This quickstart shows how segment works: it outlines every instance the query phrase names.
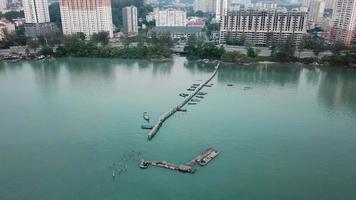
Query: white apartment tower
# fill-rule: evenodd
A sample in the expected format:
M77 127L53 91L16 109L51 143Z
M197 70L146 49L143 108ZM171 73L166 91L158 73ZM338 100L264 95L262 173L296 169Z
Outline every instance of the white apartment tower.
M228 0L217 0L216 5L216 20L219 21L221 20L222 16L223 16L227 13L228 9Z
M331 41L335 42L336 41L341 41L348 45L356 44L356 0L337 0L334 11L333 15L333 19L331 33Z
M63 33L66 35L82 32L89 38L93 33L103 32L102 31L108 32L110 37L113 37L112 13L111 4L111 0L60 0L60 10L62 22Z
M325 0L313 0L309 2L308 15L308 22L309 28L319 27L322 23L324 18L325 2Z
M23 4L25 17L26 23L32 23L36 24L39 23L43 23L50 22L50 20L48 8L48 1L46 0L23 0Z
M221 18L220 33L220 43L228 43L228 41L237 41L242 40L247 41L256 46L268 46L275 42L285 41L289 37L293 37L296 45L298 45L303 35L306 34L306 28L307 12L288 11L268 10L241 10L234 12L229 12Z
M138 25L137 12L137 8L134 6L127 6L129 7L125 7L122 9L123 19L124 33L128 35L136 35L138 32Z
M156 17L155 15L156 22L156 26L159 27L164 26L168 27L175 26L186 26L187 22L187 14L185 11L170 9L166 10L160 10L156 12Z
M6 9L7 7L7 0L0 0L0 10Z
M208 13L215 13L216 9L216 4L217 0L195 0L193 4L193 8L195 12L198 11L200 11Z

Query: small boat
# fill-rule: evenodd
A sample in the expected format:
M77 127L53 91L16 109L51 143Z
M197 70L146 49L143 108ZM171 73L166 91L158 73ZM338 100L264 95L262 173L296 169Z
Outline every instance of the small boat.
M195 91L195 89L190 88L188 89L186 90L188 91Z
M189 102L188 105L197 105L197 103Z
M197 86L196 87L200 86L200 84L193 84L193 86Z
M200 100L196 99L192 99L189 101L194 102L200 102Z
M141 129L144 129L149 130L153 129L153 126L151 125L141 125Z
M206 95L208 93L204 92L199 92L198 95Z
M144 112L143 114L143 118L147 121L149 121L149 117L150 118L147 112Z
M187 112L187 109L178 109L179 112Z
M194 96L197 98L204 99L204 96L196 95L198 96Z
M180 94L179 95L179 96L184 97L186 97L190 95L188 94L182 93Z
M253 87L247 86L243 88L245 89L243 90L248 90L253 89Z
M206 84L205 87L212 87L212 85L210 85Z
M227 86L233 86L233 84L227 84Z

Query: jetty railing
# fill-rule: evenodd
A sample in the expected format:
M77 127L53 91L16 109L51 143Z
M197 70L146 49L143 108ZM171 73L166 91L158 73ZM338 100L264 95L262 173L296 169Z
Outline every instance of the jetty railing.
M197 87L195 91L186 98L185 97L184 101L177 105L167 112L161 115L156 125L149 131L148 136L148 140L150 140L157 134L159 130L162 126L165 121L178 111L183 107L205 86L214 78L217 73L220 63L218 63L215 67L215 69L212 75L204 82L198 87Z

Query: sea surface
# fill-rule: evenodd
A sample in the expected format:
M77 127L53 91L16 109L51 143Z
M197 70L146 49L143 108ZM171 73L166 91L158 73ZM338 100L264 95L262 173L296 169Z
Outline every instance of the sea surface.
M188 113L178 113L168 120L152 141L147 141L147 131L139 128L145 124L154 124L161 115L183 99L178 94L186 91L189 86L208 78L215 66L188 62L184 57L175 56L171 61L152 61L84 58L67 58L36 62L0 63L0 200L7 200L142 200L158 199L173 200L197 199L212 200L232 199L237 200L277 200L304 199L317 200L356 199L356 72L337 68L320 68L287 64L263 64L248 66L222 65L213 81L214 87L203 89L208 93L198 105L187 107ZM138 164L141 159L154 160L164 160L178 164L184 164L209 146L220 151L220 155L205 167L197 169L196 174L186 174L152 167L145 170L139 169ZM150 123L144 121L142 115L146 110L151 116Z

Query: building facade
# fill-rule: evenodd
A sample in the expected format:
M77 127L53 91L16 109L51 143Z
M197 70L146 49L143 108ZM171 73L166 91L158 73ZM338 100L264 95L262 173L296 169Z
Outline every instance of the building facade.
M7 8L7 0L0 0L0 10L3 10Z
M5 18L2 18L0 21L0 42L4 37L5 32L10 33L10 34L15 32L15 24Z
M232 41L237 42L243 42L247 41L256 46L268 46L275 42L285 41L289 37L293 37L294 40L297 46L306 32L307 13L305 12L288 11L268 10L240 10L242 11L230 12L221 18L220 37L220 43L228 43Z
M108 32L110 37L113 37L112 11L111 5L111 0L60 0L60 9L62 24L63 34L68 35L80 32L84 33L88 38L94 33L103 32L101 31Z
M127 35L137 35L138 31L138 23L137 12L137 8L134 6L130 6L128 7L124 7L122 10L123 15L123 19L124 33Z
M308 28L320 27L322 25L324 17L325 4L325 0L312 0L309 2L308 15Z
M208 13L215 13L216 9L216 4L217 0L195 0L193 4L193 8L195 12L200 11Z
M330 33L330 38L332 42L341 41L345 43L347 45L351 45L356 44L356 30L355 32L356 24L356 0L337 0L334 11L332 21L332 25Z
M160 10L156 12L156 16L155 17L156 21L156 25L157 27L164 26L186 26L187 22L187 14L185 11L179 10L170 9L166 10Z
M216 5L216 10L215 12L216 16L216 20L219 21L221 20L222 16L226 15L226 14L228 10L228 0L217 0Z
M50 22L49 12L48 7L48 1L46 0L23 0L23 4L24 12L26 23L45 23Z

